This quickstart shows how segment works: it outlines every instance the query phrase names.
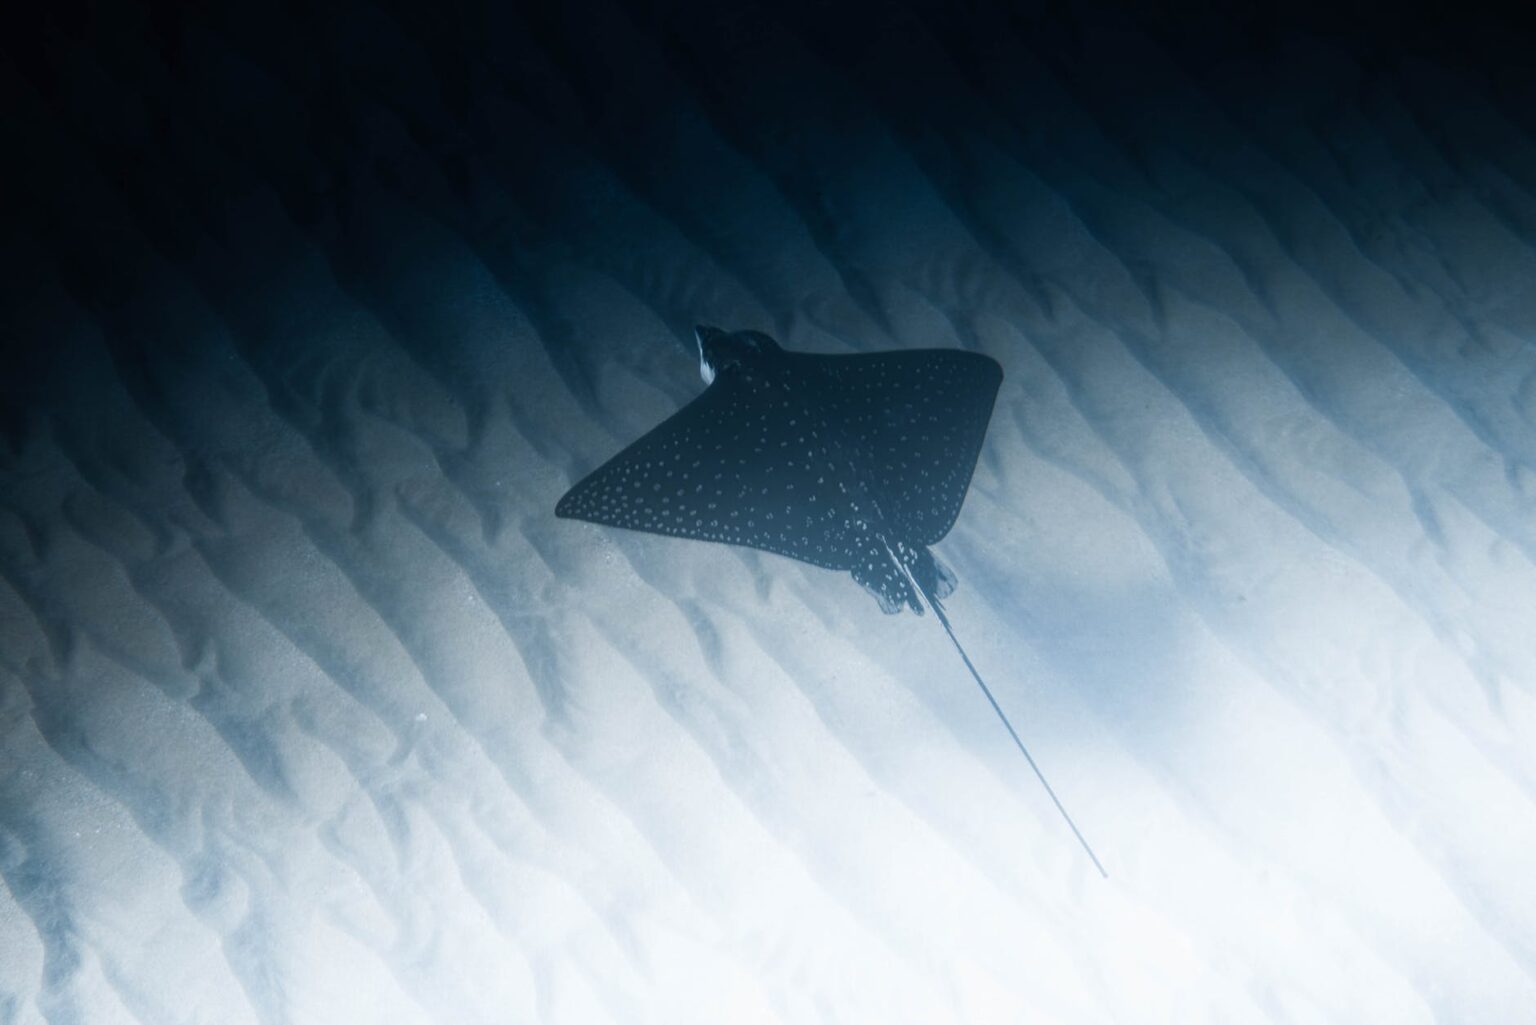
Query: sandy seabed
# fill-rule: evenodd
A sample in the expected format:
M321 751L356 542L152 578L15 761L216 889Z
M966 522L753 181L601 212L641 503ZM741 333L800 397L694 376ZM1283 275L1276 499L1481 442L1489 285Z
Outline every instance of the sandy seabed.
M372 6L62 17L0 63L20 196L0 257L7 290L0 441L0 1023L315 1023L1520 1023L1536 1002L1536 187L1530 77L1409 53L1389 59L1301 23L1248 50L1086 4L1047 15L901 10L855 33L799 12L592 3L578 7L483 7L459 20ZM601 529L552 517L564 489L701 389L688 331L698 322L768 330L788 346L825 353L952 345L992 355L1007 373L965 510L938 550L960 577L951 620L1111 872L1094 874L932 621L887 616L846 576L745 550Z

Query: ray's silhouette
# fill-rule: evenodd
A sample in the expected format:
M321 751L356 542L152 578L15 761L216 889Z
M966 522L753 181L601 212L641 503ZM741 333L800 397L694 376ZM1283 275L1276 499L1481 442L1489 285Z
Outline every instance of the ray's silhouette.
M683 538L750 546L853 575L887 613L931 608L983 693L1100 874L1106 873L958 640L941 603L955 590L956 578L929 550L953 527L967 492L1002 378L1001 366L987 356L957 350L929 349L832 356L788 351L764 333L699 326L695 332L705 391L572 487L556 505L557 516Z

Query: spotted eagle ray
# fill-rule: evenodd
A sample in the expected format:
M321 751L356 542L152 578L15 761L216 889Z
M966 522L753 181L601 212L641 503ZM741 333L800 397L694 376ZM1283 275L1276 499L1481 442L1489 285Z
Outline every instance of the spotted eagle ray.
M942 603L955 589L956 577L928 550L948 533L957 518L974 470L1002 378L1002 367L988 356L957 350L927 349L833 356L787 351L763 332L695 328L704 392L572 487L555 506L557 516L645 532L753 547L852 575L890 613L931 608L988 701L1099 873L1107 874L956 637Z

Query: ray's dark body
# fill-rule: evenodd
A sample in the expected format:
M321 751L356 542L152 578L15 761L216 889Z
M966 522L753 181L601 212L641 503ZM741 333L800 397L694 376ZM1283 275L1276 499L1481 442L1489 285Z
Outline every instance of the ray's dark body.
M702 372L711 383L701 395L575 485L559 502L556 515L660 534L750 546L851 574L890 612L923 608L893 553L929 595L941 599L953 590L954 578L927 550L950 530L963 503L1002 377L1000 365L988 357L957 350L910 350L838 356L785 351L763 333L698 329Z
M557 504L556 515L653 533L751 546L850 574L890 612L931 609L988 702L1100 875L1108 875L956 636L942 603L956 581L927 548L946 535L957 518L972 476L1002 377L1001 367L989 357L957 350L911 350L842 356L788 352L763 333L698 327L696 333L705 392L575 485Z

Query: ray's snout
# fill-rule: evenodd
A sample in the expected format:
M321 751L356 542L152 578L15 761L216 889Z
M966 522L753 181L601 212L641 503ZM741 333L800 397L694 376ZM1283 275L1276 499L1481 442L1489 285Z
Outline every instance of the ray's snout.
M727 333L720 329L705 325L696 325L695 334L700 360L700 376L706 385L712 384L716 375L716 371L711 358L711 352L718 343L727 337Z

